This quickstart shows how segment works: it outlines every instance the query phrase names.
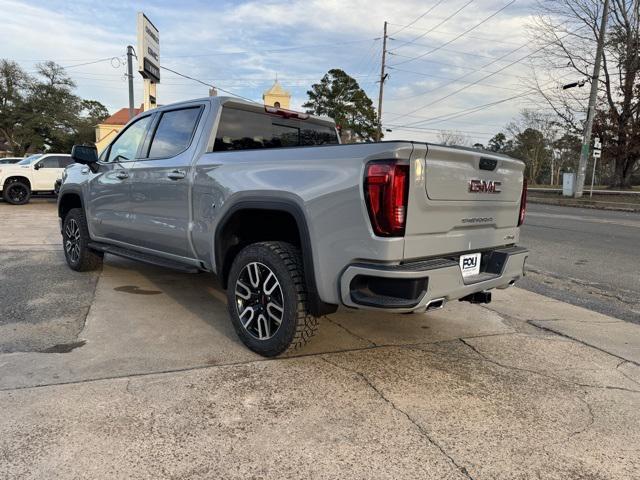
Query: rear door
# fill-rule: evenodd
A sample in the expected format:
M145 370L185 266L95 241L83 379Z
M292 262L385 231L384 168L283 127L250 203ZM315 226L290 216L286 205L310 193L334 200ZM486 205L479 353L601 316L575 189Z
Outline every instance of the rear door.
M145 144L142 158L135 162L131 170L131 199L132 231L131 244L185 257L191 257L188 238L190 222L190 179L191 163L197 144L195 139L197 128L205 108L205 104L195 104L174 109L159 112L149 139Z
M405 259L454 253L480 251L517 242L518 231L517 224L523 181L524 164L512 158L469 149L461 149L436 145L415 144L412 159L411 176L412 184L410 190L405 241Z

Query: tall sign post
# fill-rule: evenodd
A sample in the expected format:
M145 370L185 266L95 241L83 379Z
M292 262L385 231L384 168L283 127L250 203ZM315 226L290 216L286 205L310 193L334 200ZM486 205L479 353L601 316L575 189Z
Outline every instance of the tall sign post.
M138 70L144 80L143 105L144 112L157 106L157 92L156 87L160 80L160 62L159 31L147 17L144 13L138 12L137 20Z

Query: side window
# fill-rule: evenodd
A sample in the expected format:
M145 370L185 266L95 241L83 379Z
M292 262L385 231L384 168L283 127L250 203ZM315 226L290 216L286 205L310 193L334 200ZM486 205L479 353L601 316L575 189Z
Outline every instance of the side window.
M187 149L190 143L196 127L201 108L199 107L195 107L165 112L164 112L159 122L150 146L149 154L149 158L166 158L174 156L182 152Z
M284 118L277 116L231 108L223 108L217 130L213 151L220 151L289 147L334 144L338 144L338 138L335 129L324 125L303 120Z
M111 162L117 161L119 162L130 161L135 159L139 146L144 139L144 135L152 117L149 115L138 120L127 128L115 141L110 148L108 157L106 161Z
M221 151L254 149L265 148L265 143L270 139L271 133L271 123L269 118L264 115L232 108L223 108L216 135L214 146L214 151Z
M38 163L40 169L41 168L60 168L58 159L59 157L54 156L50 156L45 158Z
M59 164L59 168L65 168L73 163L73 160L69 157L64 156L60 156L59 158L58 156Z
M60 156L55 158L59 159L58 160L58 168L66 168L73 163L73 160L71 160L71 157L66 157Z

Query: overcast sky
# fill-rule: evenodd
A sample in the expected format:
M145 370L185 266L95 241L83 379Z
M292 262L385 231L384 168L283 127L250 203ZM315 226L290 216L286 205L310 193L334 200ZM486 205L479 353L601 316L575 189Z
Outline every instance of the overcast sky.
M482 78L531 53L526 28L533 13L531 0L471 0L390 0L386 1L314 0L202 1L197 0L141 2L77 0L73 1L30 1L0 0L3 21L0 30L0 57L17 61L30 72L38 61L53 60L66 67L77 84L77 94L104 103L112 112L128 105L125 52L127 44L136 45L136 11L144 11L160 31L161 64L258 101L277 75L284 87L293 93L293 108L299 108L306 98L306 90L331 68L340 67L355 78L377 104L383 21L389 21L389 77L386 84L383 123L394 132L385 134L387 139L437 140L437 129L454 129L467 133L473 140L484 143L529 103L527 97L515 98L474 112L469 109L523 94L530 69L527 59L481 81ZM161 104L208 95L207 87L163 71L157 99ZM142 101L142 83L136 72L136 105ZM82 66L74 65L106 58L110 60ZM504 10L481 23L504 6Z

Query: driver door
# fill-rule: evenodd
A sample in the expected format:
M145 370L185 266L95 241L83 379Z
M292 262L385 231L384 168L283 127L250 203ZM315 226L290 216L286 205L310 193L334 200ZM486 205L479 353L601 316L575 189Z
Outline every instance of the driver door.
M92 237L100 241L112 241L130 243L131 239L131 219L130 208L131 196L130 169L138 156L152 120L154 114L150 114L137 119L126 127L110 145L101 156L96 173L87 172L92 177L88 183L88 198L87 213L90 219Z

